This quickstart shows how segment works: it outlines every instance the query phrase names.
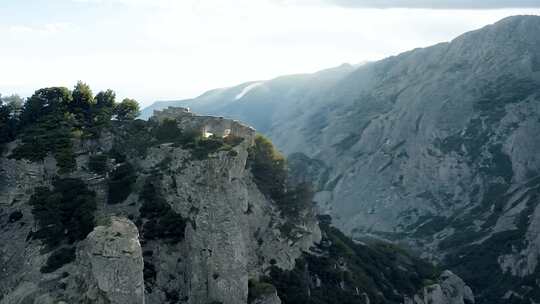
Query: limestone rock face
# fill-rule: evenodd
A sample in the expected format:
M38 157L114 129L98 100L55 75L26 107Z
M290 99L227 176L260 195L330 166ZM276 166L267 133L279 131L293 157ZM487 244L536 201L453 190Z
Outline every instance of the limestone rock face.
M295 157L304 171L296 176L315 182L319 191L315 198L321 211L330 214L338 227L356 238L371 237L406 243L426 257L441 263L466 280L486 303L508 302L508 295L526 299L539 287L534 278L540 276L540 231L539 227L540 141L540 16L514 16L460 36L453 41L411 51L379 61L352 67L341 67L308 75L282 77L264 82L242 97L242 102L234 102L235 93L243 86L211 91L193 100L180 102L196 111L240 119L260 110L264 117L251 116L251 124L268 135L277 146L287 154L302 153L308 157ZM491 280L502 282L497 286L484 283ZM537 294L529 301L540 302Z
M442 272L439 283L424 287L422 293L415 295L412 300L411 298L405 298L405 304L474 304L475 300L472 291L469 286L467 286L464 281L449 270Z
M154 148L148 153L148 157L139 163L143 171L149 171L164 160L169 160L168 169L162 173L160 181L156 183L173 209L177 212L189 218L184 241L176 245L147 240L142 248L149 254L147 260L158 268L155 280L155 286L147 289L147 302L152 303L161 303L167 296L167 291L175 288L179 293L179 297L187 299L188 303L208 303L215 301L227 304L244 303L248 294L248 279L259 277L270 264L272 260L284 270L294 267L295 259L321 238L320 231L313 214L307 214L304 219L295 224L297 234L287 236L281 233L280 228L284 221L274 203L264 196L253 181L251 174L246 168L248 141L235 148L236 153L220 152L203 161L189 161L190 155L181 149L166 145Z
M209 116L200 117L172 110L160 112L169 118L179 116L177 121L182 128L204 130L219 136L230 134L243 139L227 151L217 151L199 158L193 156L193 150L170 143L156 144L148 147L145 153L125 152L126 160L120 162L109 156L110 150L123 144L128 134L120 132L127 125L118 124L118 129L104 132L98 140L73 141L77 164L75 171L60 176L53 156L41 162L11 159L6 157L18 143L10 143L6 152L0 158L0 304L117 303L217 303L230 304L247 303L249 279L256 279L263 275L271 263L285 269L293 268L298 257L322 237L313 210L307 210L291 224L273 201L261 193L246 163L255 134L254 129L235 121ZM99 223L85 239L73 244L66 241L51 249L41 239L34 237L39 228L29 201L37 186L52 189L55 178L70 178L82 181L95 198L97 208L95 215ZM141 210L144 201L141 194L146 184L151 184L160 198L148 203L170 211L167 218L154 219L183 237L171 240L159 228L150 236L148 220ZM124 201L113 204L106 202L111 190L108 181L112 172L125 162L133 166L131 189ZM88 169L89 158L97 154L106 155L107 173L98 174ZM75 249L73 258L64 256L60 266L49 271L42 270L60 249ZM282 228L287 223L291 232L285 233ZM266 301L280 302L276 295ZM178 221L177 227L166 221Z
M273 293L261 295L259 298L254 299L251 303L252 304L280 304L282 303L278 296L276 292L273 292Z
M80 292L81 300L93 303L128 304L144 304L143 257L137 228L132 222L124 218L112 217L109 222L103 226L97 226L87 237L77 250L77 269L80 274L77 280L84 282Z

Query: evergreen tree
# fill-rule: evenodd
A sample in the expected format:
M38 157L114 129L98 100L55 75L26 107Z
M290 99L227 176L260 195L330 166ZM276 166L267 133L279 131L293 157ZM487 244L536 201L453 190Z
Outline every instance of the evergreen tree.
M94 105L94 101L93 94L89 86L85 83L81 81L78 81L74 88L72 95L73 97L73 101L70 105L69 111L75 115L77 121L81 127L90 127L93 123L93 115L92 110Z
M114 110L114 114L116 114L116 118L119 120L132 120L136 118L136 117L140 115L139 106L138 102L137 101L133 99L125 98L122 102L116 105Z
M36 122L48 115L54 114L59 115L63 115L68 109L73 100L71 92L66 87L52 87L38 90L27 100L22 109L21 114L21 126L24 127Z

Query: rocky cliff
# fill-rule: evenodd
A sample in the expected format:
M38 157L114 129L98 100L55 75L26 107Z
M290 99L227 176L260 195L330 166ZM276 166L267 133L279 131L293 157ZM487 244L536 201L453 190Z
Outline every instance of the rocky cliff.
M250 112L263 100L267 115L265 119L252 122L255 127L265 126L264 132L286 153L295 154L296 176L313 181L318 185L317 201L322 212L331 214L339 227L357 239L374 238L404 243L423 255L450 269L465 279L484 303L532 303L540 301L539 266L539 202L540 142L538 136L540 122L540 16L516 16L459 37L450 42L412 51L357 67L341 67L311 75L303 75L299 83L285 77L263 82L236 101L230 95L243 87L212 91L212 101L205 95L183 103L203 112L238 117ZM288 89L279 90L278 82Z
M248 279L257 279L271 263L285 269L292 268L297 257L321 238L315 217L308 210L304 218L297 218L295 235L286 235L280 229L287 221L273 201L259 191L246 164L249 147L253 145L255 131L237 122L209 117L202 119L191 114L187 117L179 116L174 122L181 126L174 130L188 130L182 123L191 122L190 128L211 127L214 133L221 126L231 130L236 142L227 145L219 144L217 149L208 147L196 149L165 140L154 142L147 136L159 123L152 124L140 121L118 122L109 130L105 130L97 140L73 140L77 167L70 173L59 173L56 158L50 155L42 161L33 162L8 158L21 142L11 142L0 161L1 180L0 185L1 222L0 303L161 303L246 303L248 294ZM87 236L71 239L72 231L91 214L98 223ZM60 201L60 205L45 216L41 212ZM68 214L57 223L49 222L59 214ZM52 229L55 224L64 227L57 235ZM92 208L81 210L83 202Z
M156 112L150 121L132 120L112 120L96 129L96 125L81 126L82 118L69 119L71 111L59 106L52 115L62 113L59 123L51 124L52 116L43 117L22 128L15 140L7 143L0 159L0 304L117 303L190 303L194 304L293 303L299 299L329 303L348 301L352 303L400 303L422 292L426 282L460 290L466 287L461 281L448 283L432 265L386 245L358 245L325 223L324 239L307 189L286 182L285 164L269 142L256 135L255 130L237 121L211 116L198 116L180 107ZM443 303L454 296L443 294L433 303ZM59 89L50 87L39 92L55 94ZM72 132L62 131L67 124Z

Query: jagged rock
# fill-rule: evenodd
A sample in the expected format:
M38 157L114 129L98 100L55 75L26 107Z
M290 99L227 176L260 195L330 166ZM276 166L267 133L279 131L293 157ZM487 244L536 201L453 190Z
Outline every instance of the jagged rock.
M147 300L151 303L160 303L167 295L160 290L175 289L179 291L179 296L189 298L189 303L204 303L216 301L226 304L244 303L248 295L248 277L259 277L272 260L283 269L292 268L297 257L321 238L320 231L312 213L296 224L302 229L301 235L293 241L279 231L279 227L283 220L274 204L260 192L253 180L250 171L245 169L251 138L249 134L248 139L235 148L236 153L220 152L202 161L188 161L191 156L180 148L165 146L152 148L148 157L140 162L143 171L149 171L165 159L170 159L168 170L164 171L160 187L165 197L175 211L189 217L192 224L188 224L182 244L173 246L154 241L148 241L144 246L144 250L152 253L152 263L160 266L156 278L156 288L147 293ZM195 126L202 129L205 125L196 120ZM213 125L221 125L223 119L216 118L219 123ZM169 109L168 114L174 113L174 109ZM205 117L202 121L207 122L209 117ZM171 187L173 179L176 186Z
M405 298L405 304L475 304L475 299L471 289L467 286L463 280L450 271L446 270L441 274L439 283L424 287L423 290L412 298Z
M278 296L276 291L272 292L274 293L264 294L250 302L250 304L280 304L282 303L279 297Z
M80 245L77 251L77 270L79 274L76 279L81 283L79 299L83 302L115 304L144 304L143 260L137 227L129 219L114 217L110 217L110 223L96 227Z
M96 227L85 239L79 242L75 260L70 260L46 273L40 271L57 248L45 250L42 240L31 237L40 228L35 221L29 201L37 186L51 187L58 172L53 156L48 156L43 163L10 159L6 157L18 143L10 143L7 151L0 159L0 243L9 245L0 247L0 304L27 303L115 303L159 303L179 301L193 304L219 302L225 304L246 303L248 294L248 278L261 276L271 262L285 269L294 267L295 259L322 237L313 211L306 211L293 225L295 233L288 236L279 229L287 221L273 201L261 193L246 165L248 150L253 143L255 133L253 129L238 122L216 117L200 117L180 111L179 124L182 128L203 130L219 135L231 134L244 139L229 151L218 151L200 159L194 159L191 149L166 143L149 147L146 154L127 153L128 162L135 168L132 189L125 201L112 205L107 203L109 192L108 175L120 165L116 159L109 157L106 174L97 174L88 170L88 162L91 155L108 153L114 146L125 145L122 140L128 135L122 132L124 125L117 123L116 128L103 132L101 138L89 140L73 140L77 163L75 171L60 177L78 178L95 194L97 219L105 219L114 214L109 224ZM139 195L149 180L154 185L166 205L186 222L183 238L173 241L159 237L144 237L145 225L140 212L142 201ZM17 222L10 222L10 216L15 211L23 215ZM173 110L160 112L174 118L177 113ZM141 231L130 221L128 217L139 223ZM72 244L62 243L66 248Z

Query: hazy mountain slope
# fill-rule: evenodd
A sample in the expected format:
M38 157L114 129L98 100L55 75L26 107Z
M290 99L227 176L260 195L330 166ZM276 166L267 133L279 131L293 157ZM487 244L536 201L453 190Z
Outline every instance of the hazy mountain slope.
M236 121L209 116L198 116L180 109L160 111L148 121L125 119L110 120L109 110L90 105L85 111L72 107L82 94L80 90L73 94L66 88L39 89L27 102L20 117L31 117L35 120L21 120L14 140L8 141L0 157L0 304L38 304L81 303L110 304L169 303L204 304L239 304L244 303L289 304L310 302L317 303L400 303L415 300L417 304L470 303L473 298L470 288L458 277L447 271L441 273L432 264L412 256L395 246L383 243L359 245L329 225L328 216L321 227L315 215L309 188L287 183L286 164L268 140L256 135L255 130ZM215 136L203 137L202 130L211 131ZM455 290L450 294L440 295L439 290ZM90 90L84 90L85 100L90 100Z
M171 106L189 106L192 111L203 114L225 116L236 119L257 127L260 132L267 133L274 128L273 124L293 115L293 111L309 105L304 102L312 102L320 97L324 91L330 88L338 81L353 71L354 67L347 64L338 67L321 71L313 74L289 75L266 81L249 82L231 88L212 90L194 99L168 102L157 102L142 111L141 117L146 118L150 116L153 110L157 110Z
M540 16L516 16L463 35L450 42L408 52L359 67L316 91L317 95L296 95L293 101L285 97L272 99L276 109L282 100L289 100L283 111L264 111L269 120L250 122L271 137L278 147L287 153L301 152L316 160L295 162L300 165L315 166L316 182L321 187L316 199L323 211L332 214L337 225L348 233L360 238L372 236L404 241L424 254L450 266L480 293L483 303L507 303L511 297L516 302L529 303L540 301L540 286L538 281L540 248L540 209L539 205L540 171ZM253 111L253 104L235 103L236 110L216 108L216 114L237 117ZM227 99L213 102L232 105ZM187 103L193 107L198 103L196 99Z

